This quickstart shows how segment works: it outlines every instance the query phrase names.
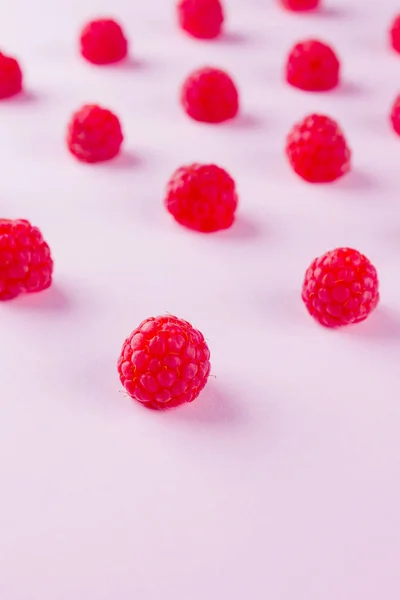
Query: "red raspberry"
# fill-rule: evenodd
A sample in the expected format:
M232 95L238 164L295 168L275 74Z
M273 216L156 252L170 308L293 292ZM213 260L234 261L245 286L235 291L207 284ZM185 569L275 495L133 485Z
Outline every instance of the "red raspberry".
M90 62L94 64L101 65L115 63L121 61L127 56L128 46L128 42L120 25L112 19L99 19L89 22L83 29L80 36L80 48L82 56Z
M350 169L351 152L347 145L345 138L338 124L332 119L326 116L315 114L311 114L295 125L287 137L286 146L286 153L293 170L306 181L314 183L332 182L347 173Z
M398 96L397 96L393 105L392 108L390 117L393 128L395 132L399 135L400 135L400 95Z
M147 319L140 324L124 342L118 365L119 376L122 384L131 397L151 408L160 409L172 407L195 400L206 384L210 371L210 352L202 334L186 321L173 316L166 315Z
M390 36L390 40L392 48L398 53L400 53L400 14L398 14L394 19L391 26L389 34Z
M33 227L27 220L16 220L0 219L0 301L13 299L22 293L30 293L42 291L50 286L52 281L53 263L48 244L44 241L41 233L37 227Z
M347 248L339 248L326 253L313 261L306 273L303 285L302 298L310 314L321 324L328 327L335 327L359 322L364 320L376 307L379 301L379 284L376 269L366 257L356 250Z
M0 99L8 98L17 94L22 91L22 73L19 65L16 59L12 58L0 53Z
M313 10L317 8L320 4L320 0L280 0L283 7L291 11L298 12Z
M119 152L123 139L123 135L119 119L109 110L96 105L86 105L74 113L68 127L67 136L67 144L70 151L73 155L81 161L89 163L95 163L109 160L115 157Z
M167 185L167 192L165 200L166 207L178 223L192 229L203 232L212 232L228 228L233 224L238 201L234 181L226 171L215 165L201 165L197 163L181 167L175 171Z
M181 92L181 102L184 109L188 115L196 121L212 123L219 123L233 118L237 115L239 107L238 94L237 88L230 76L221 70L215 68L205 67L192 72L187 78L184 83Z
M178 18L180 27L192 36L201 39L212 39L218 37L221 31L224 18L222 6L220 0L178 0L177 6Z
M288 57L286 68L286 79L289 84L304 91L327 91L332 89L338 85L339 81L339 77L340 63L334 51L328 45L316 40L309 40L295 44Z

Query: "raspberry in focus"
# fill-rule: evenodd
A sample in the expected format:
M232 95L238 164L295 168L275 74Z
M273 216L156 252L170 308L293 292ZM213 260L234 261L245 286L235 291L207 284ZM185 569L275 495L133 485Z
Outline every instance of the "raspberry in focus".
M390 119L394 130L399 136L400 134L400 95L398 96L397 96L391 110Z
M291 11L296 12L300 12L314 10L319 6L321 0L280 0L284 8Z
M336 327L363 321L376 307L379 301L379 284L376 269L366 257L356 250L348 248L337 248L314 260L306 272L302 292L302 298L311 316L321 324L327 327Z
M296 44L292 49L287 60L286 69L286 79L289 84L304 91L327 91L336 87L339 82L340 63L333 49L328 45L317 40L308 40Z
M391 26L389 33L391 46L397 53L400 53L400 14L398 14L394 19Z
M234 181L225 170L215 165L192 164L178 168L168 182L165 203L167 209L179 224L201 232L213 232L228 228L233 224L238 201Z
M220 69L205 67L192 72L187 78L184 83L181 90L181 104L188 115L193 119L200 122L215 123L220 123L233 118L237 115L239 108L239 101L238 92L235 84L229 75Z
M121 61L127 56L128 48L128 42L120 25L112 19L98 19L90 22L83 28L80 37L80 50L83 57L90 62L97 65L103 65L115 63Z
M118 117L109 110L96 105L86 105L74 113L67 129L67 144L70 151L78 160L88 163L96 163L110 160L118 155L123 139L123 135L120 123Z
M311 114L295 125L287 136L286 145L286 154L293 169L301 178L311 183L323 183L332 182L347 173L350 169L351 152L347 145L346 140L337 122L327 116L315 114Z
M222 6L220 0L178 0L177 7L178 19L180 27L189 34L194 37L200 39L213 39L219 36L223 25L224 17Z
M38 228L33 226L26 220L16 220L0 219L0 301L10 300L24 293L32 293L44 290L50 286L52 281L53 263L49 247Z
M194 401L206 385L210 371L210 352L202 334L189 323L174 316L165 315L147 319L140 324L125 341L118 362L118 370L121 383L130 396L150 408L163 409Z
M13 96L21 92L22 88L22 72L18 62L15 58L9 57L0 52L0 99L5 99Z

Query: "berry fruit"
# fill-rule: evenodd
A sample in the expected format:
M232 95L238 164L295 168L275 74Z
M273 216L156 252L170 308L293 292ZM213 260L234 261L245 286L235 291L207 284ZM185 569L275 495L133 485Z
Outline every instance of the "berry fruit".
M13 58L0 53L0 99L5 99L13 96L21 92L22 88L22 72L16 59Z
M72 118L68 126L67 135L67 144L70 151L78 160L88 163L94 163L106 161L115 157L119 152L123 139L123 135L119 119L109 110L96 105L86 105L73 114Z
M177 6L178 20L181 28L193 37L201 39L212 39L218 37L221 31L224 18L222 6L220 0L178 0Z
M323 115L311 114L295 125L287 136L286 145L286 153L293 170L302 178L311 183L317 183L332 182L347 173L350 169L351 152L347 145L345 138L338 124L332 119Z
M307 11L317 9L320 3L320 0L280 0L283 7L290 11L299 12Z
M173 316L166 315L147 319L140 324L124 342L118 365L120 381L130 396L150 408L161 409L172 407L195 400L205 386L210 372L210 352L202 334L186 321Z
M389 34L390 36L390 42L393 49L398 53L400 53L400 14L398 14L394 19L391 26Z
M308 40L296 44L292 49L287 60L286 69L286 79L289 84L304 91L327 91L332 89L338 85L339 81L339 77L340 63L335 53L330 46L316 40Z
M99 19L90 22L84 27L80 35L80 50L83 57L90 62L97 65L102 65L115 63L121 61L127 56L128 48L128 42L120 25L112 19Z
M53 263L48 244L44 241L41 233L38 228L33 226L26 220L16 220L0 219L0 301L13 299L23 293L30 293L42 291L50 286L52 281Z
M399 135L400 135L400 94L395 100L394 104L393 104L390 117L393 128L395 132Z
M185 81L181 90L181 102L184 109L191 118L197 121L211 123L219 123L233 118L238 114L239 104L238 92L234 82L228 74L219 69L207 67L196 70L191 73Z
M228 228L233 224L238 201L234 181L226 171L215 165L192 164L187 166L183 166L175 171L168 183L165 201L166 208L179 223L191 229L203 232L212 232Z
M379 301L379 284L376 269L366 257L356 250L348 248L339 248L326 253L313 261L306 273L303 285L302 298L310 315L321 324L327 327L336 327L363 321L376 307Z

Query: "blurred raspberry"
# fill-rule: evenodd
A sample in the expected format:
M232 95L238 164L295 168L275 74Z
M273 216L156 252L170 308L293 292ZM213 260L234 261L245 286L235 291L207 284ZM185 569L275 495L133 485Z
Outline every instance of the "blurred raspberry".
M332 89L338 85L339 81L339 77L340 63L335 53L330 46L316 40L308 40L296 44L291 51L288 58L286 68L286 78L288 83L293 86L305 91L327 91Z
M73 155L81 161L88 163L94 163L106 161L115 157L119 152L123 139L123 135L118 117L109 110L96 105L86 105L74 113L68 127L67 134L67 144L70 151Z
M306 273L303 285L302 298L311 316L321 324L327 327L336 327L359 322L365 319L376 307L379 301L379 285L377 273L375 268L366 257L356 250L348 248L339 248L326 253L313 261Z
M390 117L393 128L395 132L399 135L400 135L400 95L398 96L397 96L394 103L393 104Z
M299 12L312 10L317 9L320 3L320 0L280 0L283 7L290 11Z
M220 0L178 0L177 6L178 20L181 28L195 38L204 39L212 39L218 37L221 31L224 18L222 6Z
M24 293L32 293L41 291L49 287L52 281L53 263L48 245L43 239L42 235L38 228L33 226L26 220L14 220L0 219L0 301L10 300Z
M347 173L350 169L351 152L347 145L345 138L338 124L332 119L323 115L311 114L295 125L288 135L286 143L286 153L293 169L300 177L309 182L314 183L332 182Z
M19 64L16 59L13 58L0 53L0 99L5 99L13 96L22 91L22 73Z
M210 372L210 352L202 334L186 321L173 316L166 315L147 319L140 324L125 341L118 362L118 372L122 384L130 396L150 408L163 409L194 401L205 386Z
M112 19L99 19L89 22L83 29L80 36L80 48L82 56L90 62L97 65L109 64L118 62L122 60L126 57L128 49L128 42L120 25Z
M389 33L391 46L397 53L400 53L400 14L398 14L394 19L391 26Z
M202 165L196 164L180 167L172 176L168 184L165 202L167 209L180 224L192 229L203 232L212 232L228 228L233 224L238 201L234 181L226 171L215 165Z
M233 118L237 115L239 107L238 91L233 81L228 74L219 69L209 67L205 67L192 72L185 81L181 90L181 102L184 109L189 116L197 121L211 123L219 123Z

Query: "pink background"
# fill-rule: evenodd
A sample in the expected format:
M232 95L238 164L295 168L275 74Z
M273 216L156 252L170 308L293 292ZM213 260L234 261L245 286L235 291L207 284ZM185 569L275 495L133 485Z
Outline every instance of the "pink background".
M34 0L1 0L0 38L2 49L19 57L25 71L28 96L0 104L1 216L27 218L41 227L52 248L56 264L54 287L47 292L0 306L0 598L6 600L398 600L400 592L400 404L399 395L400 303L400 141L390 130L387 117L391 102L400 88L400 58L387 48L387 26L399 6L394 0L331 0L319 15L298 16L283 12L270 0L226 0L227 37L216 43L200 43L183 36L176 27L172 2L164 0ZM211 350L214 377L196 404L162 414L146 411L123 395L115 366L123 339L143 318L168 311L189 320L206 334ZM314 257L342 244L365 252L381 274L382 303L370 321L336 333L318 327L304 311L298 294L304 272ZM164 184L176 166L192 161L213 161L229 170L237 182L241 203L236 226L223 234L200 236L177 226L162 207ZM324 112L341 122L354 153L353 173L333 186L306 185L291 173L283 154L284 138L293 122L314 111ZM242 117L220 128L196 124L185 117L177 102L178 85L191 69L210 63L229 70L241 89ZM64 147L63 136L70 114L83 103L95 101L113 109L120 116L126 136L125 154L114 163L92 167L74 162ZM312 95L292 90L282 81L282 65L291 44L310 35L333 43L343 61L343 86L332 94ZM89 18L106 14L120 19L132 41L134 63L116 68L93 68L76 55L77 30Z

